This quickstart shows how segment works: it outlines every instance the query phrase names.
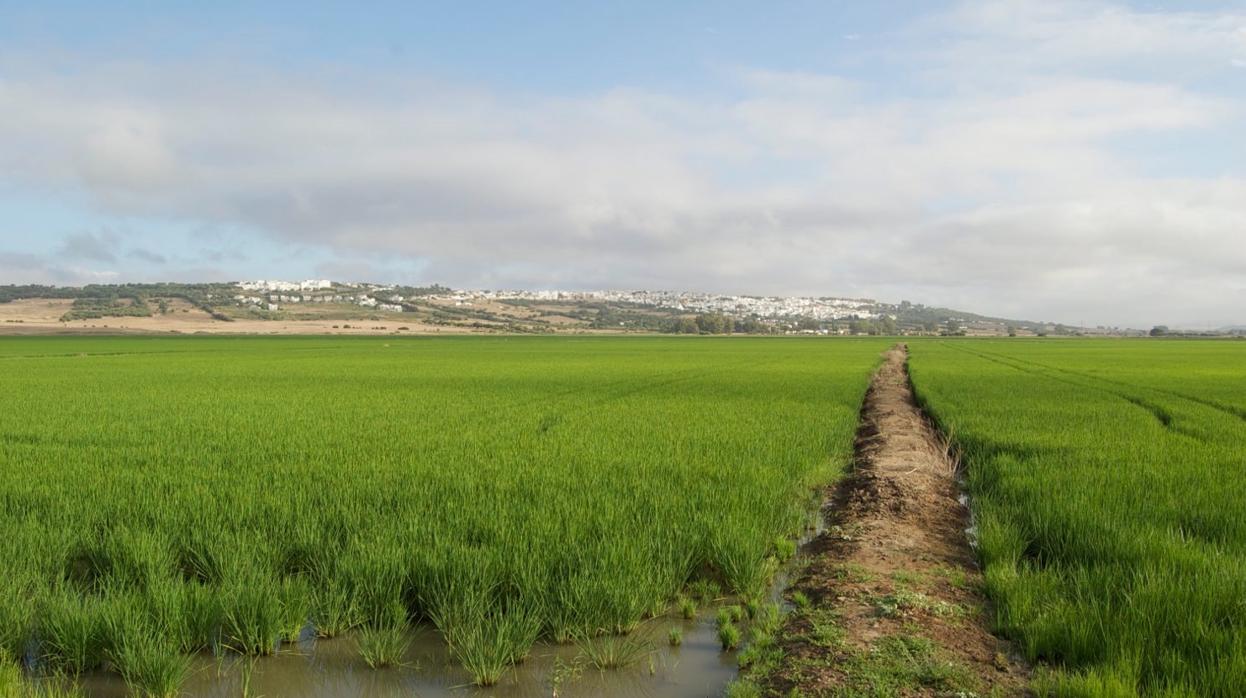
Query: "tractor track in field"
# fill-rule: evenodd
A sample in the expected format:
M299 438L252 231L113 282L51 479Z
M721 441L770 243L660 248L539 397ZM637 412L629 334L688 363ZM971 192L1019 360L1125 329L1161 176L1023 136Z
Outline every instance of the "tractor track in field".
M898 345L887 352L865 398L857 438L855 468L828 492L828 529L805 547L806 565L788 594L795 604L776 637L783 656L776 669L756 679L766 695L787 695L794 689L804 696L872 695L928 696L965 695L1028 695L1031 672L1004 641L991 634L983 581L966 532L971 525L969 510L960 502L956 465L948 445L917 406L907 372L907 346Z

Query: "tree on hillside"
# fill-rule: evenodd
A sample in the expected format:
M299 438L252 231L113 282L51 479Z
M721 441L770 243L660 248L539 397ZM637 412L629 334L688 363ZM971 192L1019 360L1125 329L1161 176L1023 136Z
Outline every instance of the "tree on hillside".
M699 315L696 317L695 321L701 333L708 334L718 334L731 333L734 327L734 323L732 319L720 313L708 313Z
M741 321L736 329L739 331L750 334L764 334L769 332L769 327L757 318L751 317Z

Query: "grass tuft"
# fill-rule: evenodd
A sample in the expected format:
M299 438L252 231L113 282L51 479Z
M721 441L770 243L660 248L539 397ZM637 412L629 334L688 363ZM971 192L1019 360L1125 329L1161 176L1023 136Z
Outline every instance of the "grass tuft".
M626 635L599 635L601 636L581 638L577 643L581 653L591 665L600 670L619 669L633 665L648 657L653 649L651 643L638 637Z
M405 625L388 625L379 627L364 626L359 633L357 640L360 653L366 664L373 669L401 666L411 642L408 630Z

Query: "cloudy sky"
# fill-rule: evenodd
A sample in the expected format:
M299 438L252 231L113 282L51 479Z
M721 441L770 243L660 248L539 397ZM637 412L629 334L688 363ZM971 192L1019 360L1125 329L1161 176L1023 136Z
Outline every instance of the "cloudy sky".
M1091 1L670 3L441 2L327 6L316 3L131 3L128 8L0 1L0 284L325 277L483 288L640 288L905 299L1024 319L1137 326L1246 324L1246 2L1124 3Z

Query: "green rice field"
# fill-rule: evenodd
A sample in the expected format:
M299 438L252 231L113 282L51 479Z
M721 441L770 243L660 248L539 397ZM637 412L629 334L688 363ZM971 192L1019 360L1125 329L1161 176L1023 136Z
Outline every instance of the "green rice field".
M0 340L4 401L0 427L0 653L48 671L76 674L108 668L147 695L174 695L192 653L266 655L310 630L321 636L356 633L371 665L401 652L402 634L413 624L433 625L477 683L492 684L539 639L562 642L627 631L647 616L664 613L689 586L713 587L745 599L759 597L776 568L775 552L809 520L816 486L832 480L849 460L862 394L888 340L811 340L627 338L50 338Z
M1026 656L1048 663L1054 670L1040 677L1040 686L1058 695L1246 696L1246 343L1229 341L973 341L911 342L911 374L921 400L962 448L989 592L996 605L998 629L1017 641Z
M815 506L817 486L833 481L849 461L861 400L889 339L596 337L327 338L51 337L0 340L4 402L0 425L0 690L22 660L37 672L116 672L141 694L174 695L194 654L265 656L305 634L355 636L368 665L383 666L399 653L410 627L433 627L474 682L493 684L538 641L562 643L625 635L648 617L677 612L713 588L746 601L758 599ZM1039 694L1082 696L1233 696L1246 694L1246 343L1229 341L912 339L910 369L920 402L959 447L997 629L1038 665Z

